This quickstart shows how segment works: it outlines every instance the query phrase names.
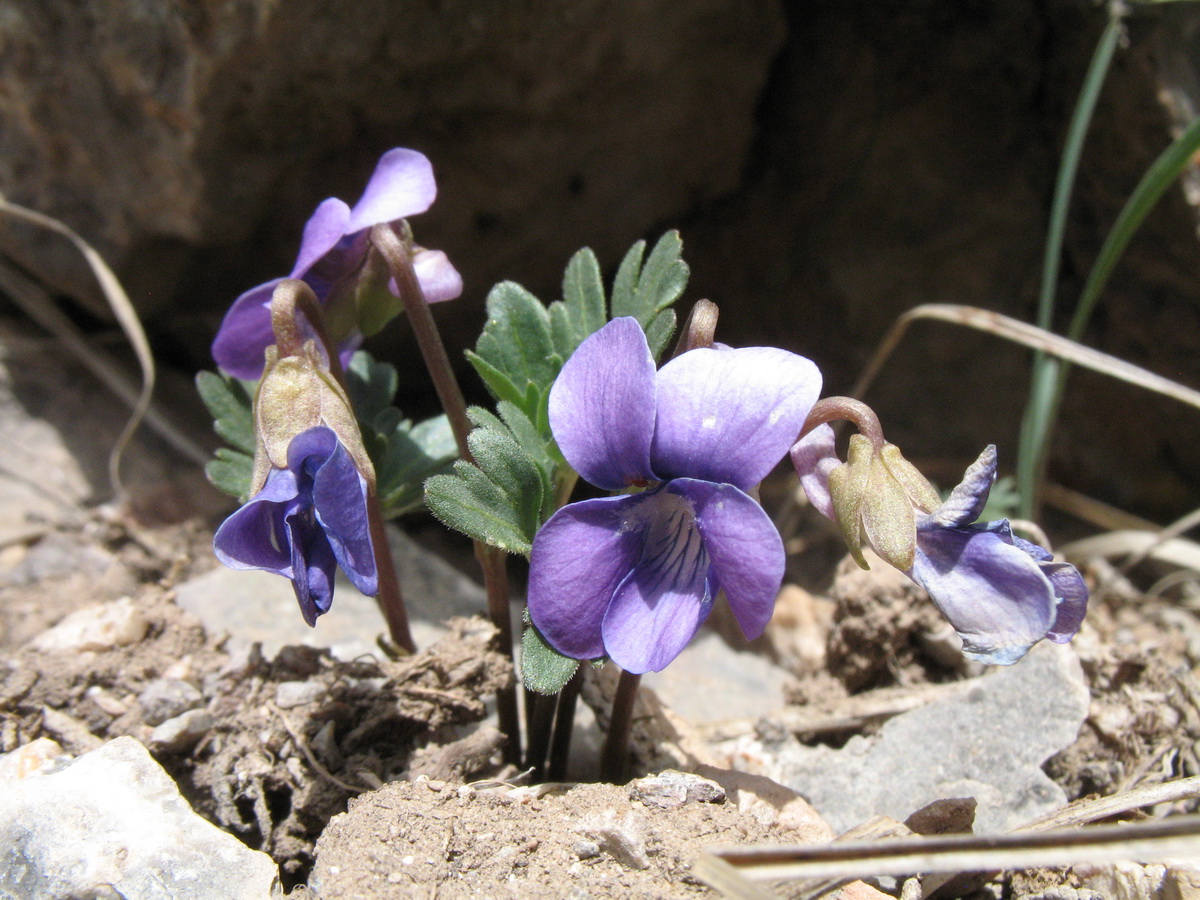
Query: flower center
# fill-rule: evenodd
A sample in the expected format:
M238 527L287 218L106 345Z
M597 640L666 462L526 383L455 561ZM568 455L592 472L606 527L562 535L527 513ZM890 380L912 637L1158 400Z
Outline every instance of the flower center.
M683 585L692 585L703 581L709 566L709 557L696 524L692 508L682 496L664 491L645 505L649 520L642 549L640 569L649 576L643 586L651 595Z

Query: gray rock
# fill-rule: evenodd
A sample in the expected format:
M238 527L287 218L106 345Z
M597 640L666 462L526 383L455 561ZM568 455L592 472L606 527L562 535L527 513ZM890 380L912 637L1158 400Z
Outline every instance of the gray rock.
M671 770L636 780L629 785L629 797L647 806L665 809L675 808L689 802L722 802L725 798L725 791L718 783L698 775Z
M143 720L149 725L156 726L189 710L195 709L203 704L204 700L203 696L198 688L186 681L170 678L158 678L148 683L138 696L138 702L141 707Z
M771 776L801 793L839 833L879 813L901 821L930 802L949 797L974 797L977 801L976 832L993 833L1014 828L1065 804L1065 793L1045 775L1040 767L1049 757L1073 743L1087 714L1090 695L1076 655L1070 647L1043 642L1015 667L995 669L966 694L939 701L889 720L873 738L854 737L843 748L805 747L793 742L777 748Z
M149 739L151 748L157 752L178 753L191 749L215 724L215 718L204 709L194 709L183 713L160 724L152 732Z
M289 681L280 683L276 689L275 703L282 709L289 709L319 700L328 690L328 686L319 681Z
M253 642L261 642L263 655L271 659L285 644L330 648L336 657L346 660L365 654L380 654L374 638L387 630L375 600L359 593L339 570L332 609L311 629L302 619L290 581L276 575L253 571L236 571L220 566L179 586L177 603L200 618L211 633L227 632L231 637L227 646L235 652ZM487 600L482 588L440 558L421 547L392 525L388 527L389 539L407 603L413 635L419 647L427 647L447 633L442 623L450 617L485 613Z
M275 863L195 814L180 794L175 783L135 739L123 736L82 757L60 772L9 782L0 794L0 898L59 898L112 895L134 900L182 896L193 900L264 900L281 896Z

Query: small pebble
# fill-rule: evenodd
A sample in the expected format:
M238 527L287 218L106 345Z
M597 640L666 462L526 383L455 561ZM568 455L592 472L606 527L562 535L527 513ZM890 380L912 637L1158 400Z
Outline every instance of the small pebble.
M197 743L215 724L215 720L211 714L201 709L192 709L160 724L152 732L150 738L150 748L156 752L178 753L187 751Z
M579 859L589 859L598 856L600 852L600 847L595 841L579 841L574 844L572 849Z
M32 643L36 649L44 651L101 651L135 643L143 638L148 628L148 621L129 596L112 602L94 605L71 613L56 625L36 637Z
M171 678L158 678L148 683L138 696L138 702L142 710L143 721L152 726L157 726L189 710L195 709L203 705L204 699L198 688L183 680Z
M661 773L636 780L629 785L629 799L639 801L645 806L667 809L676 808L690 802L722 802L725 798L724 789L715 782L697 775L671 770L666 770Z
M290 709L320 700L326 692L326 687L321 681L286 681L279 684L276 689L275 704L282 709Z

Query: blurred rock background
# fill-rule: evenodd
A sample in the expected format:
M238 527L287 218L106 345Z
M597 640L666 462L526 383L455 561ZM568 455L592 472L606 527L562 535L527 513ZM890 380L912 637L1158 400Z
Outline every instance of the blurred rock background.
M446 250L467 279L464 298L435 308L454 357L475 339L488 286L507 277L552 300L569 254L590 245L610 274L632 241L678 227L694 272L687 298L710 297L722 306L721 338L732 344L773 343L809 355L824 368L828 393L846 392L895 316L923 302L963 303L1033 319L1049 203L1064 132L1106 11L1081 0L910 0L906 2L727 0L478 4L469 0L72 0L11 0L0 6L0 193L69 223L106 255L129 288L164 363L186 374L208 365L207 347L226 307L241 290L289 270L303 223L323 197L356 198L381 151L397 145L419 148L433 160L441 192L433 209L414 223L421 243ZM1190 3L1135 10L1088 138L1067 234L1060 327L1115 215L1146 168L1195 112L1198 18ZM1000 444L1002 465L1012 467L1029 359L1023 349L944 324L917 324L868 397L911 458L944 462L943 483L987 442ZM1163 523L1200 504L1200 418L1195 411L1092 374L1075 372L1054 449L1051 477L1070 487ZM1200 388L1200 273L1195 210L1183 188L1168 192L1123 259L1086 337L1091 345ZM46 284L82 326L102 337L112 327L84 267L66 244L0 221L0 261ZM406 412L432 412L434 402L402 327L371 347L403 367Z

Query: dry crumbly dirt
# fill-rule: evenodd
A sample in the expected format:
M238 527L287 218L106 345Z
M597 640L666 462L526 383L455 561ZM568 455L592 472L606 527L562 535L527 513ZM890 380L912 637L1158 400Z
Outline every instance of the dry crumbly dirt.
M294 897L632 897L715 896L692 875L696 858L710 844L776 842L801 839L727 801L657 809L610 785L581 785L548 793L485 783L462 789L461 783L500 775L499 735L485 727L462 738L457 727L482 720L486 701L513 671L489 646L490 627L479 620L458 622L444 643L408 660L340 662L313 648L287 647L270 660L253 651L235 656L172 601L171 586L199 566L210 538L203 524L147 532L86 518L6 551L0 603L0 752L48 735L76 755L124 733L146 742L198 812L275 858ZM1098 593L1075 645L1094 695L1091 711L1076 743L1048 762L1046 771L1075 799L1198 774L1200 623L1187 605L1147 598L1119 579ZM822 618L826 655L789 661L797 679L793 700L835 708L840 699L862 698L876 689L944 682L973 672L949 657L935 631L941 624L929 601L882 565L865 574L845 563L830 593L839 603L831 622ZM145 623L141 638L127 645L85 652L40 650L30 640L74 609L130 596ZM188 682L212 720L192 744L159 746L139 695L161 679ZM636 775L668 765L700 771L705 753L700 732L666 709L655 716L667 730L634 736ZM980 896L1035 897L1077 883L1072 873L1051 870L995 880Z

